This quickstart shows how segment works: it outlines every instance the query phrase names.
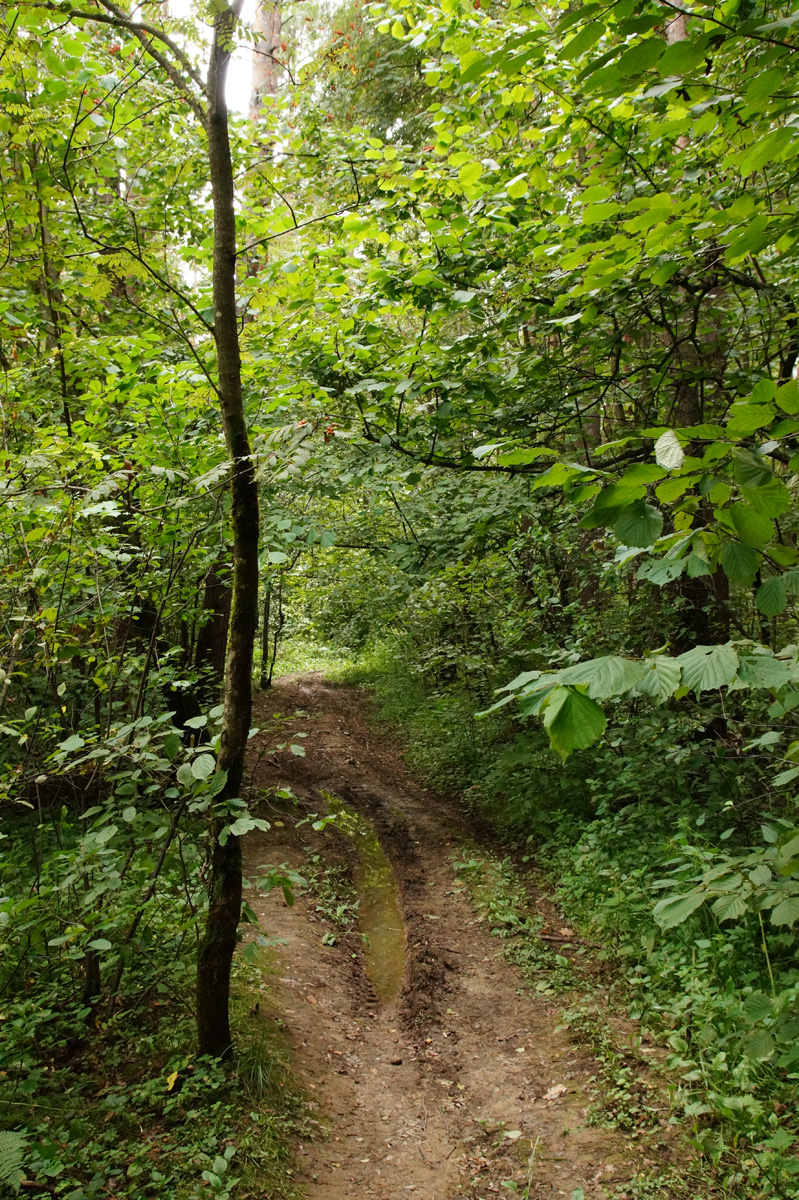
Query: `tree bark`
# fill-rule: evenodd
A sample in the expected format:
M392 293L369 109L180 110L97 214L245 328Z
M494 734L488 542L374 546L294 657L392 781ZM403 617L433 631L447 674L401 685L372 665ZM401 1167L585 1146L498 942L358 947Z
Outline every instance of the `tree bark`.
M225 84L240 5L239 1L216 15L207 86L207 136L214 219L213 292L219 399L230 465L231 517L233 543L233 573L230 626L225 674L224 711L218 766L228 777L219 801L238 797L242 779L252 706L252 658L257 625L259 513L257 484L243 405L236 293L236 242L234 182L225 94ZM196 1001L199 1053L225 1058L233 1052L229 1015L230 976L242 900L241 845L238 837L231 836L221 845L220 834L229 821L223 816L212 821L208 917L198 956Z
M255 23L258 34L258 40L253 50L252 83L249 113L250 119L254 124L258 121L262 97L266 95L275 95L278 89L278 66L277 55L281 48L282 17L279 0L260 0L256 12Z
M196 669L205 673L204 690L210 695L217 694L224 677L231 593L224 562L217 562L208 569L204 581L203 613L205 620L198 633L194 659Z

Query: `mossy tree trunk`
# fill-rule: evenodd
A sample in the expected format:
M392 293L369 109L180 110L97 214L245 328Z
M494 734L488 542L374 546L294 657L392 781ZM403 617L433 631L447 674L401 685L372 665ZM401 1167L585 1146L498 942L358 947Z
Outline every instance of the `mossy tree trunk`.
M257 628L259 515L257 486L243 404L238 319L236 308L236 244L234 180L225 95L225 86L239 4L217 14L207 82L207 132L214 219L213 296L219 398L230 465L231 513L233 545L233 573L230 623L224 685L224 713L218 768L227 772L227 781L219 801L239 796L251 717L253 648ZM229 1012L230 977L242 899L242 856L240 838L230 836L222 845L219 836L227 821L223 817L212 822L208 917L198 957L196 998L199 1052L223 1058L232 1052Z

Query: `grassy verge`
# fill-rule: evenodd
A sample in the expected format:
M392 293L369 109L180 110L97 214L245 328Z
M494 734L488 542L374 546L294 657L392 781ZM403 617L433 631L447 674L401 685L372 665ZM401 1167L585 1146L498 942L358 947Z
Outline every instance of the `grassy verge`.
M108 1194L135 1199L168 1195L180 1200L227 1199L255 1190L259 1196L292 1200L299 1195L292 1183L291 1142L307 1120L303 1102L292 1082L278 1026L252 1015L269 964L262 960L255 964L240 963L236 970L233 1011L238 1054L233 1068L195 1057L190 993L185 981L171 980L145 1003L97 1021L95 1028L47 1059L43 1045L35 1061L32 1046L26 1060L0 1074L0 1152L0 1165L12 1190L24 1180L36 1180L35 1188L77 1200Z

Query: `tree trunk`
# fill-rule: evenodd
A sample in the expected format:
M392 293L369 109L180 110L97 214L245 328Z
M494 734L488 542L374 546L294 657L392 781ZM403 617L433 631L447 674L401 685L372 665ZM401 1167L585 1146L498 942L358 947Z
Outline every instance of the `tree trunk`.
M208 569L204 581L203 612L205 619L198 633L194 659L196 669L206 674L203 683L204 690L211 696L218 689L224 677L231 593L229 582L225 575L225 563L217 562Z
M218 765L228 776L219 800L237 798L242 780L252 704L252 655L257 625L259 516L257 487L243 405L236 297L236 244L234 183L225 95L225 84L240 2L216 15L207 86L207 128L210 177L214 215L213 299L219 399L230 465L231 515L233 546L233 574L230 626L224 688L225 705ZM242 900L241 847L239 838L231 836L221 845L220 834L229 821L220 817L212 823L208 915L198 957L197 982L197 1018L199 1053L222 1057L232 1054L229 1008L230 976Z
M260 0L256 12L255 23L258 34L258 40L253 48L252 81L249 115L252 122L257 124L262 97L266 95L275 95L278 89L278 65L277 57L281 48L282 17L279 0Z

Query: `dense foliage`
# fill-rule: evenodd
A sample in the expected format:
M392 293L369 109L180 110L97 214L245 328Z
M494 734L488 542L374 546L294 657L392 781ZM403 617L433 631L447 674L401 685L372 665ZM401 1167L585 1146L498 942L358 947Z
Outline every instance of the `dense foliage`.
M536 9L522 1L422 0L283 14L282 85L261 99L257 125L230 118L233 309L220 310L220 206L213 170L215 55L250 36L224 4L178 20L159 6L29 2L4 9L0 53L2 488L0 597L3 855L3 1059L0 1080L6 1178L50 1178L59 1194L146 1194L139 1180L189 1196L200 1152L213 1195L230 1189L224 1130L241 1119L225 1072L209 1062L173 1097L173 1071L187 1070L190 980L232 847L256 822L225 766L234 734L245 744L248 706L224 661L232 592L243 577L240 481L258 479L262 686L286 634L370 655L384 697L411 733L416 764L490 814L545 865L572 916L601 930L621 968L632 1010L670 1045L677 1098L718 1181L738 1195L797 1195L799 828L799 666L796 649L799 338L794 89L797 14L782 4L679 5L645 0ZM170 1139L197 1087L220 1097L201 1147L169 1147L170 1177L154 1152L125 1173L102 1139L140 1110ZM231 415L223 326L235 341L245 422ZM239 681L253 642L239 595L232 612ZM247 1117L235 1143L254 1158L274 1153ZM57 1096L79 1062L74 1115ZM90 1134L87 1097L105 1088ZM124 1030L137 1027L136 1052L127 1057ZM182 1013L167 1032L158 1009Z

